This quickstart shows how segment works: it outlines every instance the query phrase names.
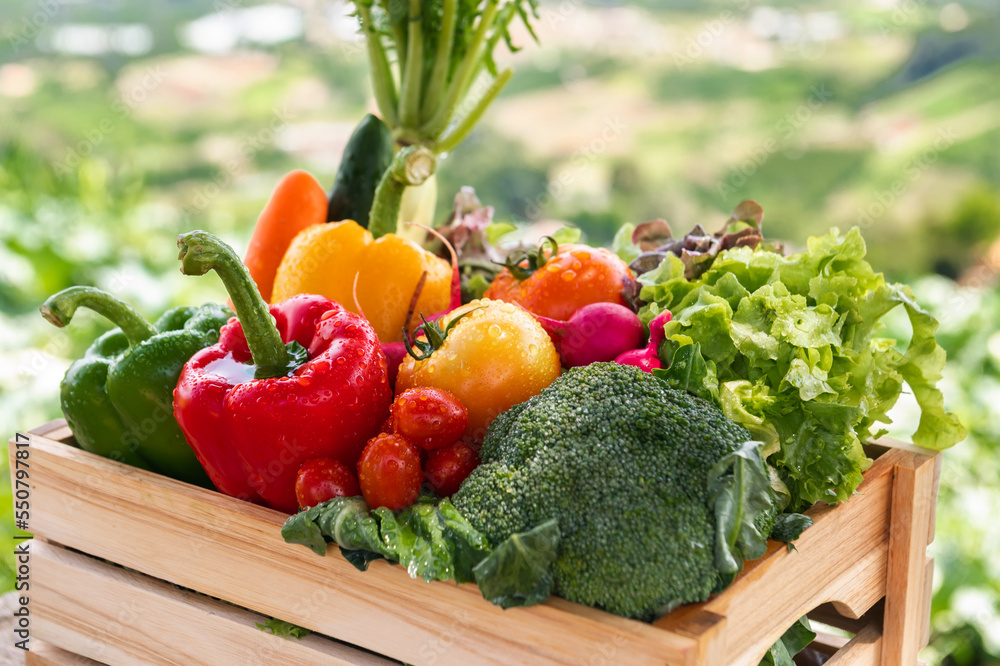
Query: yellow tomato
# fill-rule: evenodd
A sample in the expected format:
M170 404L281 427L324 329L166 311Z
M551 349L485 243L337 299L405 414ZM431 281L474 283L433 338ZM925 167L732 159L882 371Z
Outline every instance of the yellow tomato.
M427 359L419 361L410 356L405 358L400 368L396 386L397 393L413 387L430 386L449 391L459 398L469 411L469 422L465 437L471 441L482 442L490 423L503 411L537 394L555 380L561 373L559 356L547 333L529 313L513 304L484 299L469 303L442 319L439 326L445 330L451 321L465 314L448 333L442 344Z
M299 293L322 294L358 314L352 292L356 275L358 303L382 342L401 341L403 326L413 327L420 322L419 313L429 317L449 307L452 272L449 264L411 241L390 233L374 241L372 234L352 220L342 222L316 225L306 228L295 237L284 256L275 277L271 301L277 303ZM421 276L426 270L427 276L411 321L405 321L410 302Z

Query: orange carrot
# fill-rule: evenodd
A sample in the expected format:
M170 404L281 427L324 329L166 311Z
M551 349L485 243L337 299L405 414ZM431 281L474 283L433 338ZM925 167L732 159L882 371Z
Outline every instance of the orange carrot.
M316 179L306 171L296 170L289 173L279 182L258 219L243 262L247 267L265 301L270 302L275 273L290 243L299 232L312 225L325 222L328 203L326 194Z

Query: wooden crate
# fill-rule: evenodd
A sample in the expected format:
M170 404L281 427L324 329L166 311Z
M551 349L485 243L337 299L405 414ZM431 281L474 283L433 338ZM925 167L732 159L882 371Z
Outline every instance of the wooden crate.
M791 550L773 541L764 557L752 562L728 589L703 603L683 607L649 625L555 598L540 606L503 611L483 600L475 585L415 581L400 567L377 561L362 574L332 550L322 559L304 547L284 543L279 533L286 515L99 457L70 446L71 434L63 421L55 421L30 432L32 560L32 637L53 652L29 663L52 663L66 653L108 664L370 664L401 662L418 665L477 664L636 664L755 666L768 647L803 614L857 633L849 642L830 637L824 644L832 666L868 664L912 666L927 641L932 568L925 550L932 539L940 458L904 445L871 447L876 458L856 496L836 508L819 504L809 512L815 521ZM255 629L263 613L318 632L302 641L278 638Z

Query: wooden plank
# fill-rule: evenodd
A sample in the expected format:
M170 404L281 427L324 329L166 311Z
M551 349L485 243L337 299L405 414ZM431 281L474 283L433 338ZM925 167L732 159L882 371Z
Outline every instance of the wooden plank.
M65 420L66 419L58 418L50 421L44 424L31 429L27 434L33 434L47 437L60 441L65 437L64 432L69 432L70 437L72 434ZM17 438L13 438L9 441L13 442Z
M517 660L534 663L576 663L601 653L610 662L685 664L754 664L772 642L803 613L827 601L846 617L860 617L885 593L894 466L915 453L904 448L888 448L867 473L857 496L837 509L820 505L809 512L816 522L796 544L798 550L789 554L783 544L771 544L765 557L751 563L728 590L704 603L676 611L651 627L555 598L538 608L501 611L483 603L475 587L415 583L399 569L379 562L362 575L335 555L321 560L302 548L283 544L278 533L284 515L91 455L50 440L71 436L57 421L44 427L49 436L33 436L33 460L42 459L41 479L33 478L38 533L186 587L190 587L414 663L509 663ZM781 618L759 612L759 598L768 598L769 609L781 609ZM420 606L421 617L391 609ZM200 562L196 568L178 560L178 555ZM925 598L925 579L921 579L919 599ZM76 515L70 521L55 508ZM139 511L122 510L133 504Z
M916 663L925 632L927 606L925 605L928 540L935 502L934 486L937 469L936 457L913 453L908 453L896 466L891 505L892 516L889 543L885 620L883 630L882 661L884 666L910 666Z
M35 574L33 578L34 633L41 639L70 652L112 665L183 664L194 666L214 666L220 664L270 664L278 661L323 666L378 666L393 663L379 657L312 634L299 640L282 638L257 629L256 624L266 618L218 601L177 588L169 584L51 544L34 541L30 548Z
M25 653L25 666L101 666L100 662L67 651L32 637L30 652Z
M815 651L828 656L833 656L841 649L846 646L851 639L848 637L841 636L820 630L815 630L816 636L815 640L807 647Z
M926 560L924 574L924 588L921 601L921 612L920 616L923 620L921 631L920 646L924 647L928 645L930 638L933 589L934 561L932 557L927 557Z
M931 507L927 543L932 544L935 538L937 501L939 493L940 482L942 463L943 457L939 454L933 456L934 466L934 476L932 492L933 500Z
M532 608L503 610L484 602L476 586L412 581L402 568L376 561L366 573L357 571L333 550L323 559L301 546L285 544L279 534L286 515L117 463L36 435L32 437L33 528L38 535L153 576L414 664L523 663L587 663L597 653L612 663L685 665L698 646L694 639L559 599Z
M14 614L20 607L20 599L23 593L16 590L12 590L0 596L0 636L5 637L0 642L0 664L6 664L10 666L23 666L27 652L16 646L16 642L23 638L14 634L18 619ZM27 646L33 648L34 640Z
M726 618L723 653L729 666L755 666L766 651L795 620L822 604L830 601L843 616L859 618L885 594L889 525L889 513L895 463L912 454L902 450L889 450L874 462L856 496L837 507L819 505L808 512L815 522L795 544L797 549L789 552L785 544L772 542L764 557L746 564L744 571L727 590L704 603L688 607L687 613L699 608ZM668 628L672 621L669 616L654 624ZM761 612L761 599L767 599L767 612Z
M851 618L845 617L838 613L832 604L828 603L819 606L808 613L808 619L821 623L855 634L871 623L877 623L877 626L882 626L884 615L884 602L880 601L860 618Z
M690 652L686 664L690 666L712 666L726 664L725 643L722 635L726 622L726 618L698 607L686 606L678 609L661 619L657 626L663 629L694 639L697 643L697 649Z
M842 648L826 662L825 666L878 666L884 662L881 661L882 637L878 625L871 624L861 630Z

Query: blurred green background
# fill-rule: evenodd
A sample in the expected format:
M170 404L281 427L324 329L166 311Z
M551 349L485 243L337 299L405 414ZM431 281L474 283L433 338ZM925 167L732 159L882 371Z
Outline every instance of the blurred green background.
M885 0L756 3L688 0L624 3L564 0L541 4L538 47L520 34L515 77L474 134L438 168L439 219L460 185L472 185L500 220L521 223L566 220L582 226L591 242L608 243L619 224L664 217L680 232L699 222L712 230L743 197L764 205L766 234L798 244L832 226L862 225L874 266L909 283L942 322L941 341L951 355L944 384L948 401L970 428L969 440L945 454L938 521L932 645L922 656L934 664L1000 664L1000 418L1000 290L1000 40L1000 7L993 1L936 2ZM345 3L315 0L264 3L238 0L179 0L129 4L123 0L5 0L0 15L0 377L0 422L8 436L59 416L57 392L61 374L107 324L95 316L81 316L63 333L40 319L36 308L47 295L72 284L95 284L133 302L151 318L172 305L224 298L217 280L185 278L177 271L175 235L205 227L243 250L257 214L282 173L303 167L329 185L348 134L371 102L364 51ZM10 488L2 489L0 590L12 587ZM897 411L904 433L914 414L905 399Z

